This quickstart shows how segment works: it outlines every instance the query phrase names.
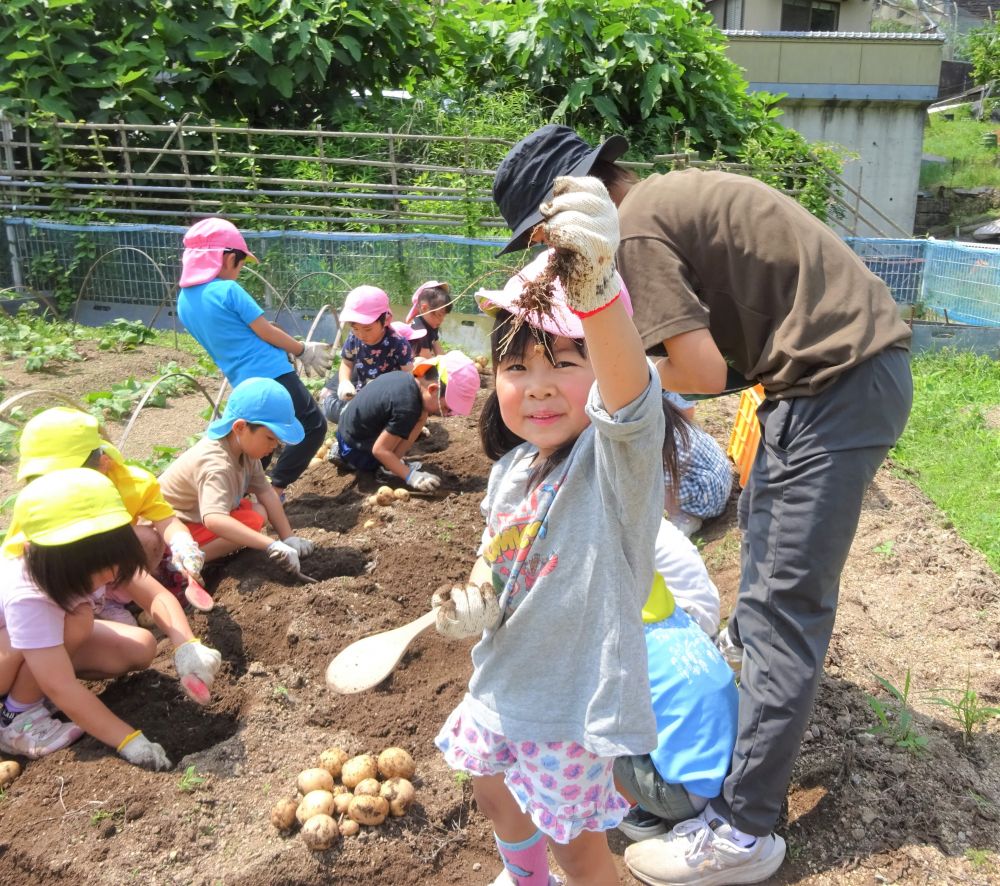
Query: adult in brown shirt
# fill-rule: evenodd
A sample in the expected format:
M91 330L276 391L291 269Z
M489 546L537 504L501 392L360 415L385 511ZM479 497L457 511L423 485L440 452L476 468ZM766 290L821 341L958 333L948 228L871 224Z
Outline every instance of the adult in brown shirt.
M496 173L493 196L514 235L503 251L522 249L545 235L540 205L551 199L556 176L597 176L618 208L620 239L615 259L634 306L634 319L648 352L664 355L656 362L663 388L681 393L710 395L760 382L767 396L758 411L762 440L738 509L743 538L740 587L735 610L718 644L741 672L738 737L723 792L698 816L672 832L630 846L624 856L631 871L644 882L681 884L756 883L772 875L784 859L785 841L773 833L813 702L833 626L841 572L856 530L865 489L906 423L912 398L908 348L910 335L888 291L832 230L782 193L752 178L713 171L684 170L639 180L614 162L628 147L620 136L593 148L566 127L549 125L532 133L512 148ZM586 236L616 239L585 201L574 207L561 198L564 211L575 211Z

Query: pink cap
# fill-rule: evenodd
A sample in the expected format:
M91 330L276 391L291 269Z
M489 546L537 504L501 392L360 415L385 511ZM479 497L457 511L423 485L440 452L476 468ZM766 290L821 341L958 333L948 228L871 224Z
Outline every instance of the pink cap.
M390 311L388 296L385 291L377 287L369 285L362 285L354 289L347 295L344 307L339 315L341 322L348 322L364 324L372 323L384 314Z
M426 359L418 359L413 370L414 375L421 376L430 365L437 368L441 383L445 385L444 400L453 413L466 416L471 413L477 392L480 388L480 378L478 370L472 360L461 351L453 350L441 355Z
M415 329L411 326L399 321L394 321L389 325L398 335L408 341L410 341L425 337L428 331L423 328L419 329Z
M499 308L514 314L522 313L519 303L524 284L539 277L548 265L549 257L553 250L543 252L511 278L500 291L480 289L476 294L476 301L484 312L492 314ZM551 316L540 317L533 313L526 318L529 324L541 328L549 334L576 339L585 338L580 318L569 309L561 281L557 278L553 283L552 289L553 299ZM633 313L630 297L624 282L616 272L616 277L619 281L621 298L629 315Z
M442 281L429 281L422 284L414 293L412 297L412 306L405 319L407 323L411 323L419 312L419 307L420 297L426 290L439 287L443 288L450 294L450 285Z
M243 236L231 222L217 217L210 217L195 223L185 234L183 241L185 247L182 257L182 272L179 284L182 288L206 283L217 277L223 263L223 254L225 249L237 249L246 253L248 260L259 261L250 251Z

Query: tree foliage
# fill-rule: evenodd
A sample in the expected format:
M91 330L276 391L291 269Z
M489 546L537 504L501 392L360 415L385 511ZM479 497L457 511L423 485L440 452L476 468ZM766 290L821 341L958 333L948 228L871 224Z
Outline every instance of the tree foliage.
M973 78L977 84L985 85L1000 79L1000 20L985 23L983 26L968 32L963 45L965 55L973 66Z
M426 4L381 0L146 0L5 0L0 7L0 107L26 117L42 111L64 120L166 122L187 113L225 120L245 119L252 125L306 125L351 103L351 92L398 86L424 59L421 49L426 21Z

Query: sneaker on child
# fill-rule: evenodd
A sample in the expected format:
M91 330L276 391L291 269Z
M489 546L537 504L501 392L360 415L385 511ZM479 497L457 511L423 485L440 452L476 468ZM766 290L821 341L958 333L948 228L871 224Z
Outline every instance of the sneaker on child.
M83 729L71 722L67 723L54 719L40 701L38 704L26 711L16 714L10 724L5 726L0 725L0 750L9 754L22 755L32 759L38 759L70 745L84 734Z
M135 626L137 623L136 619L123 603L111 599L105 598L101 610L95 617L101 620L109 621L131 626Z
M668 828L663 819L637 805L632 808L618 826L619 830L634 841L641 841L667 832Z
M740 846L731 826L707 810L701 816L677 824L670 833L628 846L624 854L625 863L633 875L642 882L656 886L737 886L761 882L775 873L782 864L785 854L785 842L780 836L772 834L756 838L750 846Z
M490 886L516 886L515 882L505 867ZM548 882L548 886L564 886L564 880L550 872Z

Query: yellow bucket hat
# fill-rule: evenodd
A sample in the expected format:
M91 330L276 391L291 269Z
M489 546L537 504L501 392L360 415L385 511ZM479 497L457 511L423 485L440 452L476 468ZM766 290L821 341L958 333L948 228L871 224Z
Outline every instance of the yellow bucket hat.
M81 467L91 452L98 448L103 449L111 459L119 463L123 462L122 456L115 448L101 437L99 423L94 417L80 410L67 407L54 407L36 415L24 426L19 443L20 460L17 477L18 481L47 474L54 471Z
M19 494L14 504L11 522L20 528L16 536L6 539L4 549L9 556L16 557L22 555L26 541L48 546L62 545L130 524L131 516L126 509L117 490L110 480L99 472L83 468L72 468L49 473L32 481Z

